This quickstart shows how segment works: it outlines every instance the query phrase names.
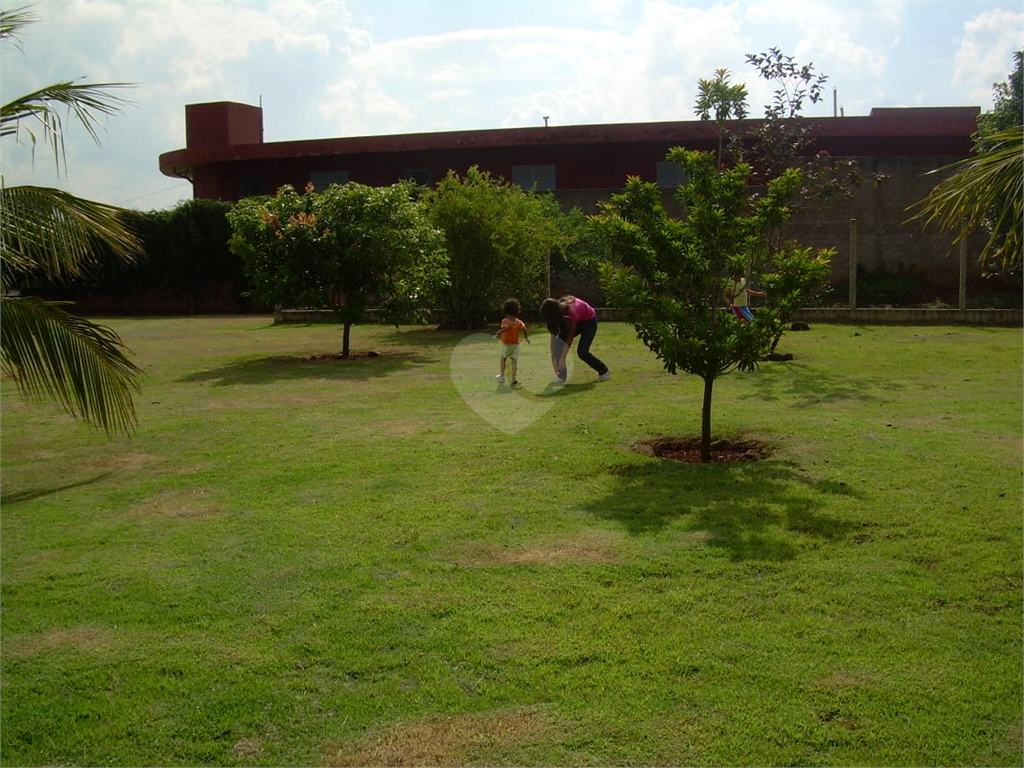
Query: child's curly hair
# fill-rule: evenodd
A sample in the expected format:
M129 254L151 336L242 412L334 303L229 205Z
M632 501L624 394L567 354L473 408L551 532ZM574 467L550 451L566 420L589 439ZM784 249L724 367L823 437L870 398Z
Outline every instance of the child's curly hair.
M521 313L521 306L519 301L514 298L510 298L505 301L503 308L504 315L512 315L519 316Z

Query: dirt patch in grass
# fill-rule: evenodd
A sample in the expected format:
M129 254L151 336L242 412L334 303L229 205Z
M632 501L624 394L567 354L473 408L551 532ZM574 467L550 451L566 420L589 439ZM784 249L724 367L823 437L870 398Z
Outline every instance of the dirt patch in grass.
M335 751L329 758L327 764L331 766L462 766L480 764L479 753L484 750L489 751L499 750L523 743L535 743L545 739L552 726L538 711L518 710L488 715L460 715L444 718L432 718L394 726L381 733L373 734Z
M133 509L131 514L146 516L188 518L196 518L213 516L221 513L223 509L221 505L212 501L208 497L210 492L203 490L178 490L176 491L162 491Z
M604 547L581 543L568 542L550 547L532 548L508 553L506 562L515 563L525 563L548 564L564 561L575 562L594 562L609 563L614 562L618 559Z
M83 626L74 628L54 630L43 634L18 635L4 640L3 653L7 660L30 658L43 653L70 651L77 653L91 653L112 650L117 643L106 630L94 627Z
M701 463L700 438L672 437L658 437L640 441L632 446L633 450L647 455L685 463ZM712 442L710 448L711 463L732 463L757 461L771 456L772 450L770 446L762 442L754 440L734 440L720 439Z
M394 437L407 437L419 434L425 426L407 419L405 420L379 421L371 425L366 431L385 436Z
M1024 744L1024 719L1008 730L1006 738L1006 743L1011 750L1019 754Z
M343 357L341 353L328 353L312 355L308 357L291 359L301 362L340 361L348 361L377 358L382 356L382 353L373 350L351 351L348 357Z
M613 532L601 531L593 531L584 538L567 541L558 540L538 543L524 548L510 548L497 545L476 545L463 551L459 557L460 562L466 565L524 564L554 564L562 562L589 563L611 563L618 562L618 537Z
M158 457L143 451L132 451L116 452L112 451L102 455L88 464L97 470L122 471L130 473L135 473L150 467L158 461Z
M812 687L818 690L828 691L832 692L854 688L860 688L869 686L874 682L871 676L863 673L851 672L837 672L817 680L812 683Z
M258 740L252 740L244 738L236 742L232 748L232 754L238 758L245 758L255 756L261 752L262 748Z

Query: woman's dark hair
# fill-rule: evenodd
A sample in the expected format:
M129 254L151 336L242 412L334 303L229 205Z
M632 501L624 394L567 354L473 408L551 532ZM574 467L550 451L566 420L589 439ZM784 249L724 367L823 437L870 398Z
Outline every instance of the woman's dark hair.
M519 301L513 298L510 298L505 301L503 308L504 315L514 315L519 316L521 313L521 306Z
M547 327L549 333L567 340L569 333L569 323L565 313L565 309L561 302L552 298L545 298L540 306L540 314Z

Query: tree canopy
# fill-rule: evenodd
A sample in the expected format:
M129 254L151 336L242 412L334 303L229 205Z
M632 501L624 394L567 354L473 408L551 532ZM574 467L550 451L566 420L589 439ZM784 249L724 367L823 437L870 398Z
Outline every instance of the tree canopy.
M440 307L455 328L481 327L509 296L515 296L525 305L539 301L545 288L548 256L560 241L558 203L548 196L527 192L474 166L462 177L452 171L432 190L425 194L423 201L432 224L443 233L448 260L448 281L439 294Z
M391 322L423 320L431 299L445 279L445 261L439 232L430 225L414 198L415 184L403 182L387 187L374 187L353 183L332 186L317 193L310 184L302 195L285 185L272 197L244 198L227 214L232 227L231 249L243 260L253 295L267 305L294 308L331 308L344 325L342 357L349 356L350 326L363 320L371 302L380 309L382 319Z
M702 460L710 460L712 392L715 379L734 370L752 370L780 333L788 311L802 303L810 289L830 273L830 251L813 252L790 243L775 248L767 236L790 217L785 203L798 192L803 178L792 168L770 181L764 194L755 193L750 186L750 168L744 164L719 169L717 155L675 148L666 159L683 164L689 179L675 194L686 213L682 219L673 219L665 212L657 185L630 177L623 192L612 196L595 219L609 254L616 260L602 267L602 287L615 306L626 310L640 340L659 358L670 373L681 371L702 377L704 384L701 438ZM743 322L722 306L722 295L728 284L745 274L763 283L771 297L751 322Z

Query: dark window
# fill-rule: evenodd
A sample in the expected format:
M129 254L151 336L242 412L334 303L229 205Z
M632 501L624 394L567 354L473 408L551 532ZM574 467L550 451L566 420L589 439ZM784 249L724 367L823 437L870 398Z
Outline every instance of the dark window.
M657 163L657 185L661 188L666 188L675 189L688 183L688 178L684 168L681 163L666 161L661 161Z
M333 185L337 185L342 186L348 183L348 172L344 170L336 171L314 172L310 176L310 181L313 185L315 192L321 192Z
M421 186L428 187L432 186L432 173L430 168L415 168L413 169L406 169L400 177L404 180L410 180Z
M241 197L248 197L261 196L266 194L266 182L264 178L260 177L251 177L247 178L243 178L241 184Z
M532 165L528 166L513 166L512 182L527 191L544 191L556 189L556 171L554 165Z

